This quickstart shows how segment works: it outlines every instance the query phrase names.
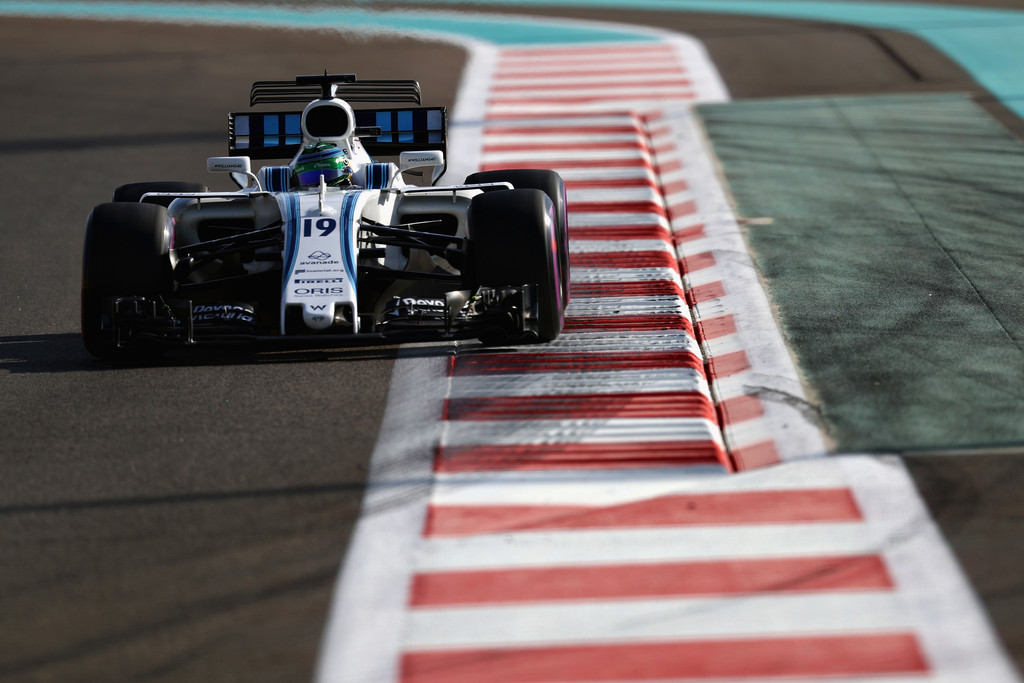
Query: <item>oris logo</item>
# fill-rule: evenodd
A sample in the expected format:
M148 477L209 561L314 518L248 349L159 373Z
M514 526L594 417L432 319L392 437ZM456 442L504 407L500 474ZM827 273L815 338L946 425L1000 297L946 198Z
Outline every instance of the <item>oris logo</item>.
M344 293L344 287L298 287L293 290L293 294L297 296L315 296L336 295L340 295Z

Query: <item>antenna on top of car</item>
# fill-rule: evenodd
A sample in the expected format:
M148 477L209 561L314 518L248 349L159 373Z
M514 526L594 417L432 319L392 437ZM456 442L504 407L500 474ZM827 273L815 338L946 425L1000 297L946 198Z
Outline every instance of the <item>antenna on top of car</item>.
M295 77L295 85L299 86L306 85L318 85L321 89L321 99L330 99L334 97L337 84L345 83L354 83L357 79L356 74L329 74L325 68L323 75L300 75Z

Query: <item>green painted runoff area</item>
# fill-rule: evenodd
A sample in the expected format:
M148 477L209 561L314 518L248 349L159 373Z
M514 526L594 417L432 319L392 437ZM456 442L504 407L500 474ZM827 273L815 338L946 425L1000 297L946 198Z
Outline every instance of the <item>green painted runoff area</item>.
M1024 146L965 96L954 94L767 100L701 106L699 112L720 161L740 217L771 219L749 222L745 230L756 263L766 281L783 328L838 453L1024 444Z

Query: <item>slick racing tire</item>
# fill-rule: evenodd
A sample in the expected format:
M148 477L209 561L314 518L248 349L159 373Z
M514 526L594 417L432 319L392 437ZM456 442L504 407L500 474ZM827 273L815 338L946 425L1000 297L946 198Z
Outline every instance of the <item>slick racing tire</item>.
M471 174L466 178L466 184L477 184L501 182L508 182L518 189L537 189L545 192L553 204L556 221L556 232L558 236L560 274L563 305L568 305L570 298L569 252L566 201L566 188L563 180L559 174L551 170L535 169L506 169L502 170L484 171Z
M536 286L535 295L538 301L538 342L548 342L557 338L563 327L564 313L554 209L552 203L544 192L534 189L515 189L487 192L474 197L469 208L469 237L468 262L470 278L478 285L496 287L532 284ZM497 338L488 335L480 338L486 343L527 341L516 337Z
M140 202L146 193L154 192L185 193L204 192L208 191L207 186L199 183L172 181L154 181L150 182L141 182L126 184L115 188L111 202ZM159 204L167 208L174 197L152 197L145 199L147 203Z
M159 204L118 202L101 204L95 207L88 218L83 253L83 271L81 297L81 327L84 344L91 355L107 359L137 357L157 354L155 349L123 349L118 346L112 318L104 303L110 296L158 296L170 287L170 264L168 260L169 236L166 226L166 209Z

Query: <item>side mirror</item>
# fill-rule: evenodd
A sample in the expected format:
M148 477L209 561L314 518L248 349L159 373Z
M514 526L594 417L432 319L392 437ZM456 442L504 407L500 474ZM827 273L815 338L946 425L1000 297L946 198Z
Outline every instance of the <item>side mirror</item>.
M261 190L257 177L251 171L251 159L247 156L230 156L228 157L210 157L207 161L207 170L211 173L229 173L234 181L240 188L245 189L251 186L255 186L257 190Z
M402 172L413 169L420 168L433 167L433 172L431 178L432 185L444 170L444 153L439 150L426 150L424 151L401 151L399 157L399 170Z

